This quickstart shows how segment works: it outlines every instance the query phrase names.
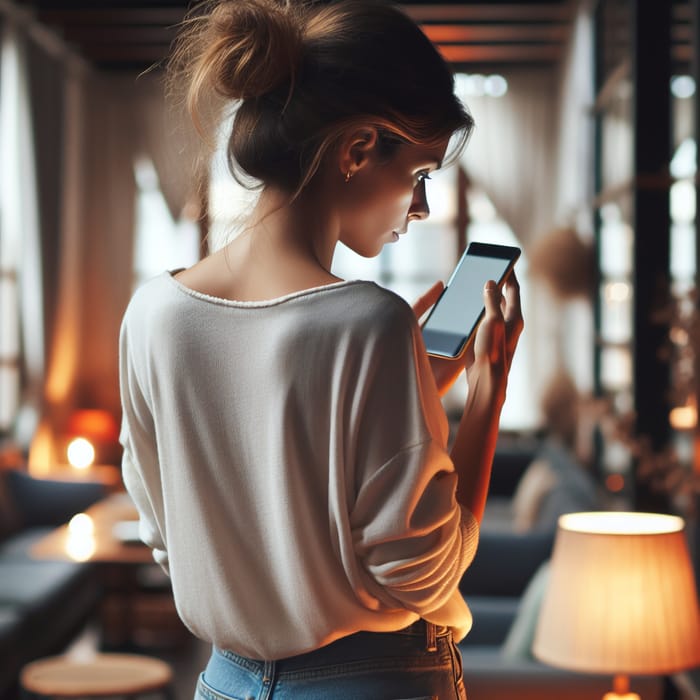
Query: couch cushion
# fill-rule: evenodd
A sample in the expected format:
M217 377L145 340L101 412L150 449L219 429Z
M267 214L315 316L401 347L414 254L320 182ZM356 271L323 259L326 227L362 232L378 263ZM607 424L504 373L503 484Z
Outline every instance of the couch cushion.
M54 529L50 527L45 527L41 528L30 528L14 533L11 537L0 543L0 561L5 562L28 562L33 561L30 552L34 544L47 535Z
M75 514L86 509L106 495L106 488L103 484L95 482L77 482L37 479L25 472L17 470L9 470L6 476L7 481L15 506L21 515L23 527L57 526L66 522Z
M6 562L0 561L0 605L14 604L23 608L30 607L39 607L46 603L52 597L73 585L74 581L82 575L83 565L66 562L51 561L41 562Z
M493 645L498 648L503 643L511 627L518 610L520 599L516 597L475 596L465 598L473 615L473 625L468 635L460 642L469 646Z
M18 646L21 658L26 659L57 651L79 630L94 609L98 599L99 588L94 565L65 562L4 562L0 560L0 608L12 606L14 610L21 618L20 640Z
M520 481L513 498L514 530L521 532L534 530L541 531L555 531L558 519L562 514L580 511L599 510L602 504L600 493L595 481L585 467L579 463L566 447L553 439L544 442L536 458L530 465Z
M474 560L464 574L460 583L460 590L467 599L475 595L520 597L541 564L551 556L555 531L519 534L483 531L480 535L479 543Z

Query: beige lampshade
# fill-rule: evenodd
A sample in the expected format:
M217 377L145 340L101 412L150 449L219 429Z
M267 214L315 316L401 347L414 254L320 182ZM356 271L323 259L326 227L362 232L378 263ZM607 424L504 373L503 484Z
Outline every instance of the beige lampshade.
M682 518L657 514L603 512L570 514L560 517L550 569L550 579L541 610L533 646L533 655L547 664L577 671L612 674L667 674L700 665L700 617L695 580L689 557Z

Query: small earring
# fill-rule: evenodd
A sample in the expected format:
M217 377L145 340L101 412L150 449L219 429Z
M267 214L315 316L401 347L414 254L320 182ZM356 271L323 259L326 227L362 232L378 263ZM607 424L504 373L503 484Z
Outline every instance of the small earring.
M353 174L349 169L346 174L344 179L345 183L348 183L352 177L353 175Z

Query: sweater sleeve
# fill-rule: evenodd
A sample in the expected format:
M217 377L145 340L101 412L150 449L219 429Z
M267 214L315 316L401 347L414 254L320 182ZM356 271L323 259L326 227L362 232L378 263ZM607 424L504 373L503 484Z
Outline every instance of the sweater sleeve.
M370 342L373 369L363 390L362 415L360 421L356 495L350 518L355 551L369 577L371 593L386 607L407 609L435 622L443 623L442 617L431 613L454 605L459 580L475 554L478 537L478 525L473 515L456 502L457 474L446 447L447 433L446 421L418 327L409 307L385 321L379 337Z
M123 324L120 336L120 388L122 407L122 422L120 440L123 448L122 467L122 476L126 490L133 500L139 514L139 535L146 545L152 548L155 561L169 574L169 565L164 530L164 512L160 471L153 418L130 351L126 324Z

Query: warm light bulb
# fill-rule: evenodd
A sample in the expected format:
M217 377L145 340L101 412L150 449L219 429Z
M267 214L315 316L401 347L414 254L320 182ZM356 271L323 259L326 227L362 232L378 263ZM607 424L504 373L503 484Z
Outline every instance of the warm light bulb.
M95 450L91 443L84 438L76 438L69 443L67 450L67 457L70 464L74 467L80 469L85 469L91 466L95 459Z
M78 513L68 522L68 536L65 543L65 550L69 557L75 561L87 561L94 553L96 549L95 528L93 519L85 513Z
M670 425L676 430L690 430L695 428L697 424L697 407L692 403L687 404L687 405L675 407L670 411L669 418Z
M83 535L92 535L94 532L94 523L91 517L84 513L77 513L70 521L68 526L70 534L78 536Z

